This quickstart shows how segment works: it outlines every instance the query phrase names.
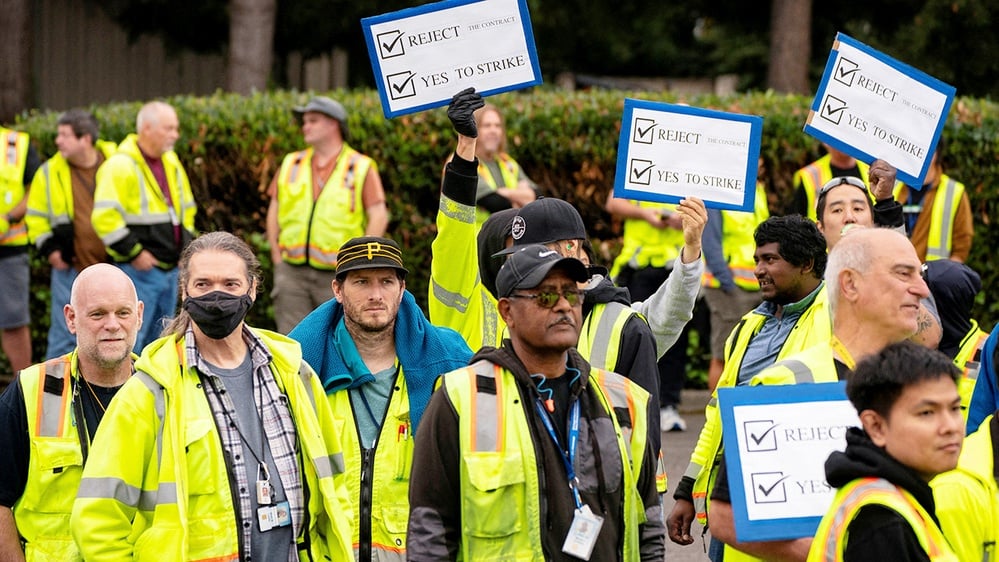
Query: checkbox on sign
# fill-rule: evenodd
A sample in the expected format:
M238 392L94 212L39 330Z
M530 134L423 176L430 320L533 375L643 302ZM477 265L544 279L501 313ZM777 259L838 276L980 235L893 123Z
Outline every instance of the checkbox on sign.
M657 124L654 120L645 118L636 118L634 123L633 132L633 142L644 144L652 144L654 137L654 129Z
M841 57L833 74L833 78L838 82L848 87L852 87L854 79L859 73L859 65L851 60Z
M787 500L784 482L790 477L784 475L783 472L766 472L751 474L754 502L758 504L769 503L785 503Z
M415 86L415 79L416 74L411 71L406 71L400 73L392 74L386 76L390 98L393 100L405 99L416 95Z
M652 176L652 171L654 164L652 161L640 159L631 159L629 169L629 180L631 184L646 185L650 185Z
M399 30L386 31L388 32L379 33L376 37L376 41L378 45L379 53L382 59L387 59L405 55L405 46L402 40L404 33Z
M839 125L843 115L848 107L846 102L832 95L827 95L821 106L820 112L820 116L824 119L836 125Z
M771 420L744 421L744 429L747 447L747 452L756 452L777 451L776 432L777 425Z

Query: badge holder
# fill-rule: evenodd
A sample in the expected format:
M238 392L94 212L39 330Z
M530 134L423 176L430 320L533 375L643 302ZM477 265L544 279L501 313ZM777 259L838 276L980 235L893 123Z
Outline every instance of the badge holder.
M269 473L265 464L259 464L256 483L257 502L259 506L257 510L258 525L261 532L265 532L274 528L283 527L291 524L290 507L286 500L275 505L271 505L273 501L273 489L269 481Z
M580 508L575 509L573 520L562 548L562 552L584 560L589 560L603 524L603 518L593 513L588 505L583 504Z

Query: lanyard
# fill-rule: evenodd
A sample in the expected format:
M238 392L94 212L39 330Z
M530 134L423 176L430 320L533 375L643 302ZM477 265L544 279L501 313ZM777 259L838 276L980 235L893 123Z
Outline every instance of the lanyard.
M856 368L856 362L844 345L835 335L831 339L831 345L834 351L838 353L846 366L852 371Z
M569 414L568 449L568 457L562 448L548 412L546 411L539 398L536 402L536 409L549 435L556 445L565 466L570 488L572 492L577 510L583 506L580 495L576 486L576 478L573 466L579 437L580 407L578 398L573 401Z

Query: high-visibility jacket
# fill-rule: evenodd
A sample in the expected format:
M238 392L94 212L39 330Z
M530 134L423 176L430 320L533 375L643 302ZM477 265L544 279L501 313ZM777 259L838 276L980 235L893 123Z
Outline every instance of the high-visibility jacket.
M807 203L807 216L813 220L817 220L816 208L819 192L823 186L833 178L831 166L831 156L827 154L808 165L796 171L793 177L793 185L800 185L805 192ZM870 166L858 160L856 164L862 180L866 185Z
M849 540L848 527L861 509L866 506L880 506L898 513L907 521L932 562L957 562L958 558L952 550L940 529L929 514L909 492L881 478L867 477L854 480L839 489L828 512L821 520L807 558L808 562L841 562Z
M390 561L403 562L406 558L406 533L409 515L408 493L414 441L410 423L409 399L404 375L400 366L374 448L365 452L360 441L349 389L341 390L327 396L339 431L345 463L346 484L354 513L352 542L355 560Z
M363 204L364 182L370 170L378 171L372 159L358 152L345 143L338 156L333 171L318 196L314 199L312 164L314 149L310 148L287 155L282 162L277 181L278 215L279 234L278 243L284 261L296 265L307 264L317 269L335 270L338 250L346 241L365 234L367 216Z
M495 159L499 168L503 182L503 186L498 186L491 172L484 162L480 160L478 167L478 174L480 179L494 192L500 187L513 188L517 187L520 175L520 165L511 157L505 153L499 153L495 155ZM490 213L480 208L476 207L476 224L479 226L489 217Z
M961 560L990 562L995 560L996 542L999 538L999 487L995 479L994 453L999 437L996 433L993 416L988 416L978 430L964 439L957 469L939 475L931 481L935 500L935 512L940 522L940 526L949 543Z
M642 269L649 267L661 268L674 261L684 246L683 234L681 230L670 228L656 228L643 219L627 218L624 222L622 245L621 252L615 260L610 271L610 277L614 279L623 268ZM677 205L643 201L631 201L640 207L658 209L661 213L676 212Z
M954 180L945 174L941 174L935 190L935 194L930 204L931 210L929 234L927 244L926 261L950 258L952 246L952 234L960 203L965 192L965 185ZM916 214L921 213L926 203L914 206L906 205L904 201L900 201L903 205L903 213L910 214ZM897 200L900 196L903 185L897 183L894 192Z
M724 349L725 365L716 388L705 409L705 421L684 476L694 479L693 502L698 520L703 524L708 523L709 499L718 472L722 449L722 436L721 417L717 399L717 388L735 387L748 344L761 330L767 318L754 310L746 314L729 335ZM824 285L815 296L811 305L800 315L791 332L782 344L777 356L778 362L822 342L828 342L831 336L831 322L827 306L827 290Z
M980 357L982 348L989 334L980 329L977 321L971 319L972 326L962 340L958 351L954 358L954 363L962 372L962 376L958 383L958 388L965 421L967 421L968 409L977 379L981 364Z
M35 174L28 197L27 206L26 223L30 240L40 249L56 241L60 242L52 248L59 249L66 255L66 249L71 249L73 237L74 204L70 164L58 151L54 156L44 163ZM107 159L117 150L116 144L108 141L98 140L95 146Z
M479 361L471 366L444 375L443 384L459 419L461 479L461 519L463 528L460 557L464 560L543 560L540 498L543 493L530 423L514 375L501 367L486 361ZM594 368L590 372L590 384L613 423L618 442L625 494L622 516L624 523L622 560L639 560L639 525L645 522L645 512L637 484L647 444L647 409L648 393L620 375ZM632 427L624 427L618 421L615 411L628 412ZM477 379L488 379L494 383L488 391L480 390ZM579 478L587 478L578 466L581 461L576 457Z
M109 255L117 262L130 262L145 248L160 262L160 268L171 269L176 265L182 248L194 237L194 222L197 209L187 174L175 152L166 152L161 157L171 199L171 205L167 205L167 200L139 148L136 135L132 134L122 141L117 151L98 169L92 218L95 231L108 249ZM180 242L175 241L175 226L180 228Z
M3 152L0 156L0 218L7 214L23 200L25 196L24 176L29 148L29 134L4 128L0 125L0 136ZM23 246L28 244L27 228L22 220L15 223L7 225L5 232L0 232L0 246Z
M755 262L754 258L756 247L754 233L757 226L770 217L766 193L762 182L757 182L753 212L722 210L722 247L735 283L740 289L747 291L759 291L759 283L755 273ZM722 285L707 268L702 277L702 286L717 288Z
M83 560L70 534L70 514L80 481L89 439L81 412L74 411L74 381L78 381L79 374L76 351L22 370L17 379L24 397L30 452L27 479L23 493L13 507L13 512L19 534L24 542L26 561L38 561L67 562Z
M239 533L229 473L214 417L197 371L186 364L182 337L168 336L149 344L136 365L137 372L122 389L106 413L83 476L71 519L72 533L87 560L167 560L236 561L239 556ZM349 549L351 510L342 478L343 462L337 430L317 375L301 360L300 345L284 336L263 330L254 330L273 355L270 370L286 399L295 422L301 481L306 501L297 546L301 560L353 560Z

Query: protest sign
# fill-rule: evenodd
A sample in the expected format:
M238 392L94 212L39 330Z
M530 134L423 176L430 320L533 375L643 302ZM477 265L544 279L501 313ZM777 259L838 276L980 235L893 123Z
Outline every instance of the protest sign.
M542 81L526 0L448 0L363 19L362 26L384 113L388 118L446 105L455 93L472 86L484 96L538 84Z
M688 196L701 197L707 207L749 211L753 210L762 125L762 118L680 105L625 99L613 196L628 199L675 203Z
M920 190L955 94L954 88L920 71L891 58L839 32L835 40L820 84L804 127L805 132L843 152L867 163L879 158L887 161L898 169L897 179Z
M824 465L830 453L844 450L846 428L861 426L856 411L845 395L845 382L831 383L723 388L718 390L719 406L722 419L726 466L737 539L741 541L777 540L813 536L821 519L834 498L836 490L826 483Z

